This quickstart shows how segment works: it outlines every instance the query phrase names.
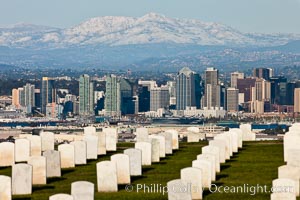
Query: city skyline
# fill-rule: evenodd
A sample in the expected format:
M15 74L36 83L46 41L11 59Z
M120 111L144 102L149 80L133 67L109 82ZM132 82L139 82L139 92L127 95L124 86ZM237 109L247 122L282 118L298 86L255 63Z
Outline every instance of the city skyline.
M40 2L35 0L31 0L24 2L15 0L11 1L5 1L1 0L0 17L0 27L22 22L27 23L63 28L75 26L83 21L94 17L105 16L124 16L139 17L151 12L159 13L170 17L177 18L197 19L207 22L215 22L225 24L244 32L277 33L300 33L299 23L300 14L298 11L300 7L300 0L289 0L283 2L279 0L251 1L237 1L231 0L224 2L219 2L215 0L211 1L206 0L200 1L193 0L188 3L184 2L167 0L163 2L155 0L150 2L144 1L131 0L126 2L115 0L107 2L94 0L89 2L81 1L74 2L69 0L63 2L56 0L49 2Z

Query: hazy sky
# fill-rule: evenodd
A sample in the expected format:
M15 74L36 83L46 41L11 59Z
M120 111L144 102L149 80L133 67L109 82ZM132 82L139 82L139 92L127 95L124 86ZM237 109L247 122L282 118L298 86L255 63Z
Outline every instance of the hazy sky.
M118 16L131 16L138 17L150 12L154 12L163 14L169 17L198 19L211 22L218 22L226 24L245 32L257 32L272 33L281 32L300 33L300 0L0 0L0 26L3 26L20 22L30 23L58 27L70 27L80 23L83 21L92 17L109 15Z

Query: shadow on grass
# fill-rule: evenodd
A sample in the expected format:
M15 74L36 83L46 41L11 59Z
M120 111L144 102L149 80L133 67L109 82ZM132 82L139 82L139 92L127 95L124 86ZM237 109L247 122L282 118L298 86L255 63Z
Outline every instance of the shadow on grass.
M31 200L31 197L20 195L13 195L13 199L16 200L14 199L27 200Z
M11 168L11 166L8 166L4 167L0 167L0 170L3 170Z
M226 174L217 174L216 179L217 181L221 179L222 178L227 178L229 176Z
M227 163L237 162L237 160L232 158L230 160L226 160L226 164Z
M141 179L146 178L148 177L146 176L143 175L139 176L131 176L131 182L134 182Z
M154 162L151 164L156 165L163 165L167 164L167 162L163 162L159 161L161 162Z
M75 168L70 168L66 169L62 169L61 174L62 172L62 176L64 176L66 174L73 173L75 170Z
M143 168L142 171L142 173L148 173L146 172L156 169L153 167L146 167L148 168Z
M160 158L161 163L162 161L166 161L171 159L171 157L166 155L166 157L162 158Z
M221 171L225 170L226 169L231 167L231 165L229 164L222 164L221 167Z
M204 196L202 197L210 196L208 195L213 194L207 189L205 189L202 194Z
M67 178L61 177L54 177L52 178L48 178L47 180L47 184L54 183L52 182L62 181L66 179Z
M32 190L33 192L43 190L52 189L56 188L52 185L37 185L33 186Z

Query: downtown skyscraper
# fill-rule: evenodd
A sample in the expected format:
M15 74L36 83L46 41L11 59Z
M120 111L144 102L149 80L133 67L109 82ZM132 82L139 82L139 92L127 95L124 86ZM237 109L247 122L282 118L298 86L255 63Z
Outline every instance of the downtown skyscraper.
M106 85L105 104L105 113L108 117L109 116L117 117L121 115L121 96L120 83L116 75L111 75L106 78Z
M90 78L88 75L84 74L85 75L81 75L79 79L79 114L82 115L89 115L93 114L94 110L94 89L93 84L90 80Z
M176 109L179 110L184 110L188 107L195 107L200 108L201 92L201 79L199 75L191 70L187 67L185 67L181 69L177 75L176 80Z
M207 68L205 72L205 90L204 107L206 107L209 109L222 106L221 105L221 88L218 81L219 81L219 73L217 69L213 68Z
M46 114L46 110L47 104L51 103L51 104L56 102L56 91L54 85L54 80L48 77L44 77L42 78L41 89L41 94L40 99L41 97L41 113Z

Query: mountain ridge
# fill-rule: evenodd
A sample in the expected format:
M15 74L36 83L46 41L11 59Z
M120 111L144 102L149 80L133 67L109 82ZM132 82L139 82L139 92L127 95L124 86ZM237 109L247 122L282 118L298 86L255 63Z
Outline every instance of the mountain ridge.
M59 28L43 26L31 24L19 24L8 27L0 28L0 46L41 49L46 48L62 48L78 46L100 45L115 46L138 44L151 44L168 43L185 44L208 45L247 46L272 46L283 45L291 41L300 39L300 35L294 34L261 34L243 33L229 26L213 22L204 22L200 20L192 19L169 18L164 15L153 13L149 13L141 17L108 16L92 18L72 27L63 29Z

